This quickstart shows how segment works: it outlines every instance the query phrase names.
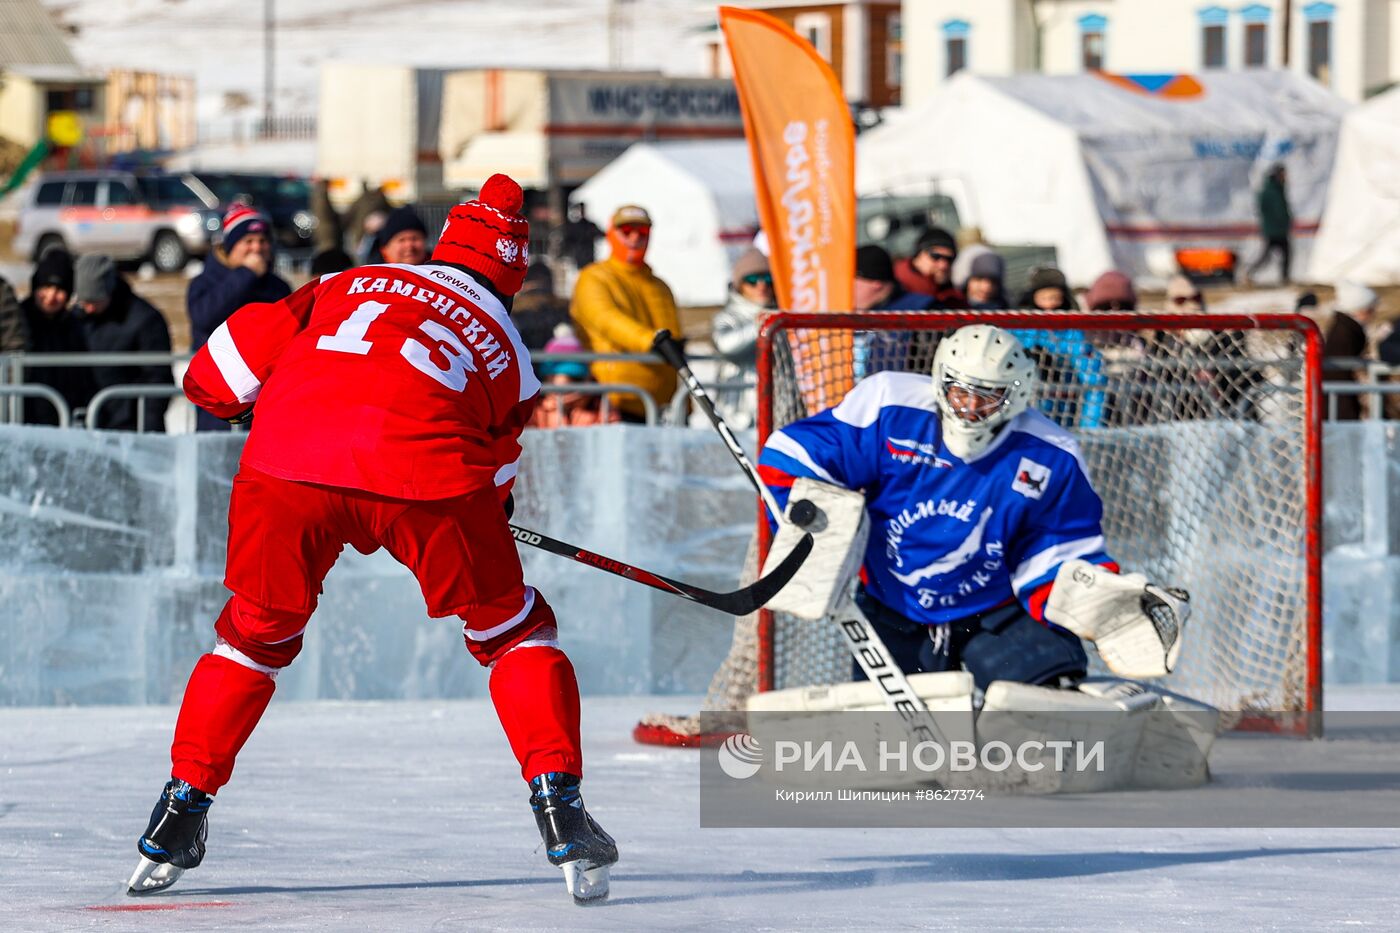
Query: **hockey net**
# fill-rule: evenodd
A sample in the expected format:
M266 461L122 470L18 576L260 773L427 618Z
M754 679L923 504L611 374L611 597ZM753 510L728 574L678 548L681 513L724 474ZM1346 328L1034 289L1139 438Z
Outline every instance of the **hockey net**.
M1123 568L1190 591L1193 613L1178 666L1162 685L1224 709L1237 727L1315 732L1321 705L1320 444L1320 336L1311 324L1297 315L962 312L776 315L765 322L759 342L759 442L784 425L839 402L859 377L888 369L929 373L940 337L968 323L993 323L1013 331L1038 363L1040 410L1078 436L1091 480L1103 501L1107 547ZM753 691L850 681L852 662L834 626L765 612L738 622L732 653L712 682L705 710L739 710ZM667 729L691 733L694 740L671 744L704 744L693 719L640 725L637 737L656 742Z

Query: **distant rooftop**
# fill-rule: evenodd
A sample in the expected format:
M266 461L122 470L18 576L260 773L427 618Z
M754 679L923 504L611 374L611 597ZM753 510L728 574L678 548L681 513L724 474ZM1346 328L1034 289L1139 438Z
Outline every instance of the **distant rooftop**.
M64 36L37 0L0 0L0 68L11 68L15 66L52 66L80 73L78 63L69 48Z

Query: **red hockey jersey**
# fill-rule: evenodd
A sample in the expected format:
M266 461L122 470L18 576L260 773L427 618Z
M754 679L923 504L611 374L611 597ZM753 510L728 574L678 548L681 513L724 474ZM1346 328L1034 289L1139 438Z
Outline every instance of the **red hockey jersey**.
M256 416L241 459L244 466L284 479L362 490L390 497L420 500L446 498L494 484L505 496L515 475L520 452L519 435L532 413L540 389L527 353L502 303L468 275L446 266L372 265L313 280L282 301L246 305L219 327L191 362L183 384L190 401L220 417L233 417L256 403Z

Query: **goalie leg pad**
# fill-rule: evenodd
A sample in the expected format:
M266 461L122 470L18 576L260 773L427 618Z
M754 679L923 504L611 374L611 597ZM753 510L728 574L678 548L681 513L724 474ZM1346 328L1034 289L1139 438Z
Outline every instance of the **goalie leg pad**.
M1136 789L1172 789L1196 786L1209 780L1208 757L1222 726L1222 718L1219 710L1207 704L1156 686L1152 687L1112 677L1094 677L1077 685L1082 694L1122 700L1136 696L1152 696L1158 701L1150 709L1134 768L1132 786Z
M1161 677L1174 670L1181 648L1182 631L1189 616L1189 595L1183 590L1152 585L1142 573L1118 574L1077 558L1061 565L1045 608L1046 619L1094 643L1104 661L1114 673L1130 678Z
M848 596L850 585L863 560L869 529L863 494L801 476L794 482L788 502L789 515L796 503L806 500L816 508L816 519L803 528L790 521L780 522L763 568L765 576L787 556L806 532L810 532L814 540L813 549L799 570L788 583L767 605L768 610L784 612L804 619L819 620L834 611Z
M857 683L804 687L755 694L748 699L747 731L765 748L774 748L776 742L797 742L816 747L828 742L836 749L855 747L864 762L878 762L885 750L910 742L903 728L896 724L880 686L869 681ZM962 671L912 674L907 681L935 718L946 742L974 743L973 683L970 675ZM842 773L849 786L870 789L908 788L929 784L929 774L915 770L869 768L866 772ZM783 783L822 785L832 779L829 773L793 768L783 772Z
M976 726L978 743L1001 741L1016 749L1023 743L1068 740L1090 750L1102 742L1102 753L1090 768L1054 768L1055 758L1050 752L1027 758L1045 766L1039 770L1017 774L1024 790L1034 793L1065 793L1115 790L1170 789L1196 786L1208 780L1207 760L1219 721L1218 711L1184 697L1163 694L1143 685L1114 678L1096 678L1081 684L1079 690L1061 690L1000 681L989 686ZM1065 756L1068 762L1076 765L1076 752Z
M802 687L756 693L747 699L747 708L750 713L813 712L847 711L876 712L888 711L883 692L878 685L867 680L855 683ZM963 671L915 674L908 676L909 683L931 711L972 712L973 683L970 675Z
M1009 769L997 776L1000 787L1013 787L1032 794L1099 792L1130 787L1136 753L1146 721L1114 700L1086 695L1078 692L999 680L988 687L977 725L977 740L982 748L995 741L1021 752L1027 764ZM1058 753L1048 742L1073 742L1075 747Z

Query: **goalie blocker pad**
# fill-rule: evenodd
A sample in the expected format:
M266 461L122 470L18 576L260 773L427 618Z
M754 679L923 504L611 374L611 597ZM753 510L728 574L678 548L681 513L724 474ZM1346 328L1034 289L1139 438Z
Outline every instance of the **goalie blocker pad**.
M780 522L763 567L764 576L788 555L805 533L810 532L814 540L812 551L794 576L765 607L804 619L819 620L832 613L844 599L863 558L869 531L864 494L802 476L793 483L784 522ZM789 518L796 502L810 501L816 510L816 517L804 528L793 523Z
M1104 663L1117 675L1133 678L1161 677L1173 671L1181 650L1183 628L1189 616L1189 595L1184 590L1155 586L1141 573L1118 574L1080 559L1072 559L1061 564L1044 610L1045 619L1095 644Z

